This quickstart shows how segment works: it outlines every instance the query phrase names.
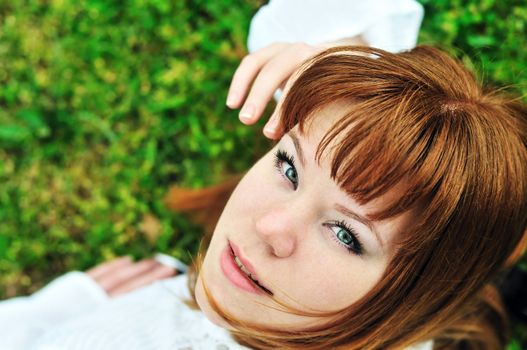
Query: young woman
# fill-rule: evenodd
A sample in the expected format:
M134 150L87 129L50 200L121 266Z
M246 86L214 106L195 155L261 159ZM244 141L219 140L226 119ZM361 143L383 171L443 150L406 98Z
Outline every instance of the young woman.
M187 280L200 310L191 310L183 301L193 299L182 290L187 279L185 275L129 293L51 329L31 344L33 349L124 348L128 349L247 348L260 349L400 349L412 347L423 349L503 349L505 342L505 323L498 296L491 284L503 267L519 255L527 223L527 144L526 108L517 100L482 88L460 64L435 48L421 47L399 54L359 47L338 47L321 53L305 65L287 88L277 110L279 129L285 136L237 182L202 191L174 191L169 205L182 210L207 209L208 221L217 223L204 257L199 257ZM220 218L214 217L215 208L222 208Z
M198 258L188 280L200 310L192 310L182 301L193 299L184 291L187 275L155 284L100 305L47 330L37 339L29 339L26 348L41 349L227 349L253 348L258 349L388 349L417 348L500 349L505 345L504 324L498 298L491 284L503 267L517 258L527 223L527 135L525 106L509 97L483 90L460 64L434 48L421 47L401 54L355 47L339 47L323 53L307 64L289 85L272 121L274 135L284 135L279 142L238 181L202 191L173 190L169 205L184 211L207 210L207 221L215 228L205 255ZM90 273L97 279L107 275L106 266ZM47 300L46 288L34 300Z
M505 345L504 321L499 299L491 283L505 265L518 257L525 243L527 192L526 108L519 101L482 89L460 64L437 50L424 46L396 56L380 50L344 47L324 52L303 69L278 108L279 129L287 134L239 182L221 214L195 284L196 301L206 315L220 325L232 329L240 342L254 348L351 349L397 349L433 339L434 348L463 349L502 349ZM198 206L207 201L197 194ZM186 197L184 207L189 207L190 197Z

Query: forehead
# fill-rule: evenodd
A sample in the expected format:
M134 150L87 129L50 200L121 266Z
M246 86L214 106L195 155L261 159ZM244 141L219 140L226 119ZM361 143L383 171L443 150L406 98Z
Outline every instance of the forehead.
M303 151L307 163L316 163L327 181L329 183L342 194L338 198L347 200L351 207L366 217L371 218L369 214L378 213L400 199L408 189L409 185L407 180L403 179L384 194L363 204L359 204L355 197L346 189L342 188L330 174L330 170L332 161L332 146L337 145L346 137L353 137L353 125L349 126L346 131L338 135L331 141L326 149L321 155L319 159L316 159L316 153L321 141L342 117L353 111L352 103L336 102L316 111L306 122L302 131L297 124L291 131L298 139ZM400 232L416 218L418 208L414 207L396 216L373 222L377 229L382 235L381 239L389 246L395 237L397 232Z
M336 124L342 117L351 112L353 108L352 104L341 101L336 101L317 110L310 115L310 118L306 120L302 130L300 130L301 136L307 140L310 144L312 143L318 145L322 139ZM344 132L343 135L339 135L333 142L338 142L340 138L346 137ZM299 129L297 124L294 129Z

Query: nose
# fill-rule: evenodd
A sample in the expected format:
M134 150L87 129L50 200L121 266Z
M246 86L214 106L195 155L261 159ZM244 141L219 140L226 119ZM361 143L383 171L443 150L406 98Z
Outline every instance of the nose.
M295 251L297 244L297 232L301 228L295 220L294 216L287 209L281 208L276 208L259 215L256 219L255 224L255 228L258 235L263 241L267 243L271 251L276 257L283 258L291 256Z

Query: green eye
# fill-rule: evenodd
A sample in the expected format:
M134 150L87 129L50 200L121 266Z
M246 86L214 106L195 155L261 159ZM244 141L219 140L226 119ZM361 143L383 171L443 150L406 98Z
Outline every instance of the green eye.
M287 164L287 166L289 166L285 171L285 175L292 183L296 185L298 181L298 178L296 170L290 165Z
M295 190L297 189L299 180L298 179L298 174L294 162L294 158L286 153L286 152L282 150L278 150L275 156L275 166L279 173L284 177L290 182L292 183Z
M360 241L359 242L358 236L354 229L349 226L343 221L336 221L326 224L333 231L332 236L334 241L348 250L349 252L361 256L363 253L363 247Z
M340 227L338 231L336 234L337 238L344 244L348 246L352 244L353 242L353 238L351 234L345 230L341 228Z

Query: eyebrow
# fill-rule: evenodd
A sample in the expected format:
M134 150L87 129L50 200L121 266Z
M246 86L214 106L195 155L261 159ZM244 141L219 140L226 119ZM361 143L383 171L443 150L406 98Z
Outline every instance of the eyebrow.
M379 244L383 247L384 245L383 241L382 241L378 232L375 228L373 221L350 210L342 205L337 203L334 208L342 214L351 218L359 222L368 227L375 237ZM289 130L286 134L292 139L296 152L300 159L302 166L305 167L305 157L298 136L295 131Z
M286 134L292 139L296 152L298 155L300 159L300 161L303 167L305 167L305 158L298 136L297 136L295 131L291 130L288 130L290 131Z
M354 212L340 204L336 203L338 204L335 204L335 209L344 215L350 217L368 227L370 230L374 235L379 244L380 244L382 248L384 245L383 241L381 239L379 234L374 225L374 222L366 217L360 215Z

